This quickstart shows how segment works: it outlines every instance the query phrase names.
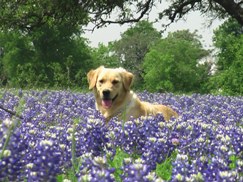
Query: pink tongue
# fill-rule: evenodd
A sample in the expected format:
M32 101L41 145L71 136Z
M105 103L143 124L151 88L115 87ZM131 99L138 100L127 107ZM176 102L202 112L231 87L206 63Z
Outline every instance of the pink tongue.
M112 105L112 100L102 100L102 106L107 109L111 107Z

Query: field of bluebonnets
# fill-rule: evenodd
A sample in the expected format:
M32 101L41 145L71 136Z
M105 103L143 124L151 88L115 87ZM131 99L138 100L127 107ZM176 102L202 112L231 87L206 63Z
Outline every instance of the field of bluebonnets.
M0 110L0 181L98 181L122 181L127 182L134 181L221 181L243 181L243 97L218 96L193 94L194 95L153 94L145 92L139 93L139 97L143 100L160 103L171 106L179 113L180 117L167 122L160 116L136 119L124 123L115 118L106 125L102 116L95 109L94 98L91 93L76 93L69 91L33 91L11 90L1 90L0 105L21 115L23 120L3 110Z

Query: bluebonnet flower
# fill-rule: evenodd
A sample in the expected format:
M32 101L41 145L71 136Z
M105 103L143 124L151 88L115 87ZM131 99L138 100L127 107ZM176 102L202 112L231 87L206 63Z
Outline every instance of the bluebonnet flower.
M187 155L181 154L177 154L176 160L173 163L172 177L171 181L186 181L186 180L192 173L192 167L189 162L188 157Z
M91 116L83 121L82 118L76 129L77 147L77 155L81 155L85 153L85 152L89 152L96 156L100 155L103 153L107 143L108 143L107 132L107 128L105 127L105 123L103 120L94 118Z
M122 179L129 181L138 179L142 181L161 181L154 172L157 163L163 163L175 150L178 156L172 163L172 172L171 181L242 181L242 169L243 131L242 127L243 121L243 97L230 97L194 94L190 96L182 95L164 94L143 92L138 95L143 100L168 105L177 111L181 117L165 122L162 116L133 119L125 123L115 117L106 125L103 117L95 108L94 98L92 94L73 93L66 91L36 91L14 90L12 91L4 91L0 100L0 104L9 109L14 110L18 107L21 99L22 105L22 116L24 117L12 132L7 146L3 152L3 146L6 139L6 132L11 124L11 115L4 111L0 110L0 149L2 156L0 163L0 180L19 181L23 180L32 181L53 181L58 174L65 173L73 167L72 159L82 159L79 180L86 179L90 181L100 180L109 181L114 181L113 175L114 171L107 163L107 159L112 160L117 147L131 155L131 160L124 161ZM89 153L90 156L83 157ZM135 162L134 157L139 160Z
M26 155L26 159L25 174L28 181L39 181L37 180L44 181L50 181L55 180L56 176L61 173L61 166L64 165L62 158L63 153L59 145L54 143L54 141L48 140L42 140L37 142L35 146L31 149L30 149L28 154Z
M102 182L111 182L115 181L114 174L115 169L109 167L107 163L107 159L104 157L100 157L98 156L96 157L89 153L87 153L82 156L81 155L82 161L82 165L80 166L80 170L78 174L79 180L79 181L83 181Z
M133 160L129 158L128 158L124 160L123 173L121 176L122 177L122 181L127 182L135 182L133 181L142 182L163 181L162 179L157 176L156 175L155 173L150 170L145 161L141 159L136 159L133 163Z
M7 119L0 123L0 180L2 181L4 180L15 181L20 178L23 167L26 161L22 160L24 156L26 151L27 145L24 140L22 140L21 136L22 134L20 129L18 129L14 130L15 125L18 124L13 120ZM7 141L7 146L6 144Z

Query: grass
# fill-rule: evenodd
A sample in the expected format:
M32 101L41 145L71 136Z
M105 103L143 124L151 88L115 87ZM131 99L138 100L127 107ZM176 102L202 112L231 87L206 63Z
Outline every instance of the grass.
M117 182L121 182L121 178L120 176L123 172L121 168L123 164L123 160L126 158L129 158L130 156L130 155L123 151L119 148L116 149L116 154L113 159L114 160L111 160L108 162L111 167L115 168L115 174L114 172L115 179Z
M167 157L163 163L159 164L156 165L156 167L155 171L156 175L163 179L164 180L169 181L171 178L173 166L172 168L172 162L176 159L177 153L175 150L171 155L172 156Z

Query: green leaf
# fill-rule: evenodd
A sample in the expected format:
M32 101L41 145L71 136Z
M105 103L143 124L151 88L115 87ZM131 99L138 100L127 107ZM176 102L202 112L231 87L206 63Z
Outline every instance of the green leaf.
M111 167L115 168L115 172L114 174L116 181L120 181L119 182L121 181L121 177L119 176L124 172L121 169L121 168L123 165L123 161L125 158L129 158L130 156L130 155L123 151L119 148L116 149L116 154L113 159L114 160L111 160L108 162Z
M177 151L175 151L167 158L166 158L164 162L160 164L157 163L155 171L157 176L167 181L169 181L171 179L172 171L173 167L172 169L172 161L174 161L175 160L177 155Z

